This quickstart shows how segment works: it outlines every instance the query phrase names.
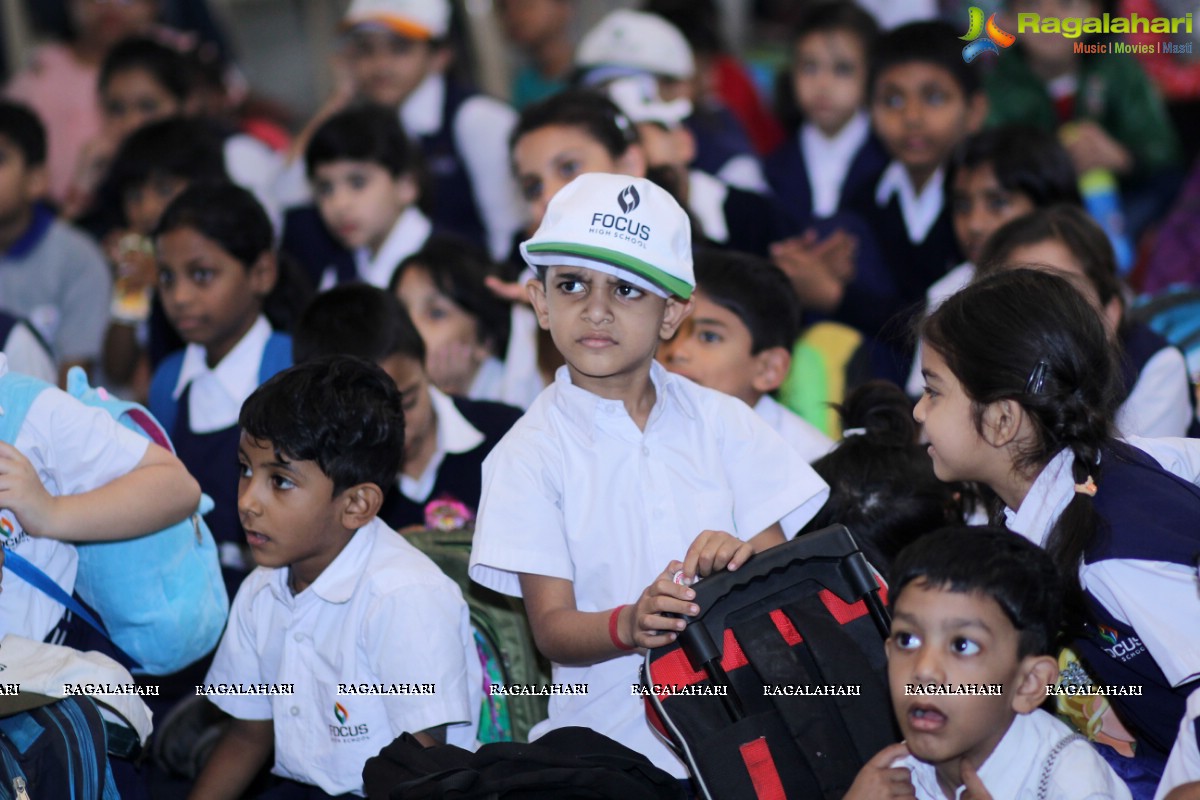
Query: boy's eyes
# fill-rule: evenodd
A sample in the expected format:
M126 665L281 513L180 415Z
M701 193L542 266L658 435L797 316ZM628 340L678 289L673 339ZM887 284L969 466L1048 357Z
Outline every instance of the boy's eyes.
M237 467L240 479L249 479L251 475L251 469L248 464L239 459L237 462Z
M174 277L170 270L161 267L158 272L158 282L161 287L166 288L171 286L174 282Z
M918 636L906 631L897 631L893 633L892 638L896 646L902 650L913 650L918 648L921 642Z
M560 291L566 294L577 294L585 290L586 288L582 282L575 280L563 280L558 282L557 286Z
M951 644L951 648L954 653L967 656L974 655L980 652L981 648L978 643L965 637L956 637Z
M895 92L887 92L881 96L880 101L883 106L890 109L898 109L903 107L905 103L905 98L901 93Z
M558 171L562 176L572 178L579 174L581 166L579 161L573 159L563 161L558 164Z
M923 387L923 394L931 399L937 395L937 391L929 386L927 385Z
M520 183L522 198L528 202L536 201L542 194L543 190L543 184L541 180L537 179L522 179Z
M623 283L617 285L614 290L618 297L626 299L636 299L642 297L644 293L642 290L632 285Z
M211 282L215 275L215 271L207 268L195 268L188 274L193 282L199 285L205 285Z
M271 475L271 481L274 488L281 490L293 489L295 484L288 478L278 474Z
M719 343L723 341L721 335L713 331L698 331L697 337L701 342L713 344Z
M939 106L945 104L948 99L948 94L940 89L931 89L924 92L923 99L928 105Z

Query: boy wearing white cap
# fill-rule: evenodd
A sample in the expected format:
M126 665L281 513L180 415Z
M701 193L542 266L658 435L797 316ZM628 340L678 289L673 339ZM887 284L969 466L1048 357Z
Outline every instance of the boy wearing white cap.
M567 363L484 463L483 488L470 567L473 580L498 591L523 597L538 646L553 663L556 683L587 684L588 694L551 696L549 719L533 729L534 737L556 727L588 726L646 755L658 766L682 778L684 767L651 731L633 687L638 681L639 650L671 642L684 623L662 613L695 614L694 591L671 580L677 569L687 578L741 566L752 553L784 541L778 521L790 513L809 520L828 497L828 486L744 403L667 372L653 357L660 341L669 339L692 309L693 279L690 226L686 213L666 191L643 179L596 173L578 177L555 195L535 236L520 247L523 256L539 275L527 285L540 325L548 330Z

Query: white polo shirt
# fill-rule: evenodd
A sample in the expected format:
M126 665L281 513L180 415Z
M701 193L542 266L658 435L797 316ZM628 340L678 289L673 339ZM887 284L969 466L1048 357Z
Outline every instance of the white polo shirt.
M208 698L237 719L274 720L275 775L318 786L328 794L363 793L361 772L366 761L405 731L414 732L449 723L470 722L459 741L473 740L481 695L480 668L469 623L468 609L456 584L398 534L376 519L358 531L325 571L305 590L294 596L288 586L288 568L257 568L245 579L232 605L230 619L204 683L294 684L295 695L219 695ZM434 694L339 695L339 684L435 684Z
M365 282L377 287L387 289L394 272L402 261L419 250L426 242L433 230L431 221L416 206L410 206L401 213L375 255L371 255L367 247L357 248L353 253L358 276ZM320 287L322 291L331 288L336 281L336 272L331 266L323 274Z
M1048 790L1044 795L1039 795L1039 784L1052 750L1073 731L1049 713L1037 708L1030 714L1016 716L1008 730L978 771L978 775L993 798L1008 800L1128 800L1131 796L1125 784L1086 740L1076 739L1061 749L1049 771ZM893 765L909 767L917 800L944 800L945 796L938 784L935 767L908 755ZM965 785L955 790L954 800L964 795Z
M121 426L104 410L87 406L57 388L48 388L36 397L28 410L13 444L33 465L41 482L51 495L79 494L98 488L131 471L145 455L149 440ZM42 642L65 612L65 607L10 573L4 576L0 602L0 620L6 621L8 633ZM78 558L74 545L52 539L32 537L24 531L15 515L7 509L0 509L0 538L4 547L11 549L38 567L68 593L74 591ZM7 359L0 353L0 377L8 372ZM7 399L0 392L0 411Z
M1153 800L1163 800L1170 791L1187 783L1200 781L1200 745L1197 738L1197 721L1200 717L1200 688L1189 694L1186 710L1179 735L1171 751L1159 786Z
M264 351L273 330L265 316L260 315L252 326L216 366L207 366L205 347L190 343L185 349L178 379L172 393L173 400L178 401L189 386L188 413L190 428L194 433L207 433L225 429L237 424L241 406L259 385L259 375Z
M806 523L828 498L829 488L813 470L741 400L700 386L653 363L649 374L658 395L643 432L630 418L621 401L607 400L572 384L566 366L486 459L470 569L470 578L497 591L520 597L519 574L529 573L573 581L577 609L597 612L635 601L672 559L682 559L693 540L705 529L723 530L747 540L793 512ZM555 683L589 684L587 696L551 696L548 720L534 728L533 738L554 728L576 725L590 727L642 753L677 777L686 775L682 765L652 731L645 718L642 701L631 693L642 657L631 653L585 666L552 665Z

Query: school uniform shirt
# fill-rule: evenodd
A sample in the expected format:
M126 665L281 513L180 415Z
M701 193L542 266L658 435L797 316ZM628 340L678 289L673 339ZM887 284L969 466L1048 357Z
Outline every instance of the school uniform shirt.
M754 406L754 411L774 430L797 451L806 462L811 463L830 452L834 445L833 440L797 414L781 404L769 395L764 394Z
M722 530L747 540L792 513L806 523L827 499L830 487L742 401L671 374L654 361L649 371L657 397L643 430L639 430L619 400L606 400L573 384L565 366L484 462L482 493L469 569L471 579L501 593L521 597L519 574L529 573L572 581L578 610L599 611L634 601L673 559L680 559L704 529ZM682 778L684 766L654 734L646 720L641 699L632 694L642 657L633 652L584 666L552 665L555 683L588 684L587 695L550 697L549 718L534 728L533 738L555 728L578 725L592 728L644 754L658 766Z
M1169 757L1154 800L1163 800L1170 791L1187 783L1200 781L1200 689L1196 689L1188 698L1186 714L1180 728L1179 735Z
M266 317L260 315L250 329L215 367L207 366L205 349L202 345L190 344L186 348L178 379L172 393L173 400L178 401L190 385L188 411L192 433L210 433L236 425L242 404L259 385L258 376L264 349L272 331Z
M288 585L289 568L256 568L241 586L232 605L230 619L204 684L292 684L294 695L209 695L215 705L240 720L273 720L275 750L274 775L317 786L328 794L363 793L362 770L366 761L405 731L415 732L449 723L475 722L478 711L480 673L466 605L457 586L424 555L376 518L355 533L347 545L309 587L294 595ZM339 694L339 685L381 684L385 687L434 684L433 694Z
M1130 377L1136 376L1128 395L1117 412L1115 423L1118 431L1149 437L1187 436L1194 414L1193 397L1186 360L1182 352L1157 334L1144 326L1132 329L1137 323L1131 323L1125 343L1125 356L1131 360L1129 367ZM1141 361L1147 354L1140 340L1129 340L1129 336L1138 336L1151 348L1159 347L1147 360Z
M533 338L533 352L525 352L517 360L522 361L528 366L523 370L514 369L508 362L492 356L482 362L467 392L467 397L473 400L497 402L525 410L545 387L545 383L537 369L536 362L536 338ZM524 338L520 344L526 344L531 336L536 337L536 320L529 309L516 304L510 317L515 321L520 318L522 324L514 326ZM513 337L510 332L510 341L506 356L514 351ZM518 310L528 312L528 316L518 317Z
M445 120L449 87L444 75L429 75L409 96L401 106L399 116L406 133L412 138L433 137L447 125L451 126L452 143L468 177L475 207L486 234L484 243L494 259L501 260L507 255L512 236L525 225L525 208L510 168L508 137L517 120L517 112L500 101L481 95L471 95L462 99L452 120ZM446 202L435 197L434 203ZM434 212L435 221L442 215ZM453 207L447 213L454 215Z
M931 285L926 292L925 315L931 314L946 300L968 285L974 279L976 268L972 262L966 261L951 270ZM922 365L920 350L920 341L918 340L912 368L905 386L906 392L913 397L922 395L924 386L924 379L921 373Z
M395 270L403 260L419 250L432 233L432 223L417 207L409 207L401 213L378 250L373 256L367 247L358 248L353 252L357 275L362 281L380 288L386 289ZM336 273L328 267L323 275L319 290L324 291L336 283Z
M104 410L86 406L57 388L47 388L34 399L12 444L30 461L43 485L54 496L83 493L100 487L130 472L142 460L148 446L148 440L121 426ZM10 633L40 642L52 631L65 612L65 608L22 580L7 574L0 595L0 619L6 621ZM0 508L0 533L4 545L37 566L69 594L74 589L78 560L74 546L54 539L29 536L11 511ZM0 377L8 372L7 358L0 353Z
M1030 713L1016 716L1005 734L978 770L978 776L993 798L1008 800L1128 800L1132 794L1121 779L1085 739L1078 738L1061 748L1051 767L1045 794L1039 794L1039 785L1052 752L1060 742L1074 733L1069 727L1044 710L1037 709ZM945 796L938 783L935 766L909 755L892 764L909 768L917 800L944 800ZM956 800L966 792L966 786L959 786L952 797Z
M773 198L732 186L719 179L700 170L689 170L687 208L698 223L705 237L716 245L766 258L772 244L786 237L790 227L785 213Z

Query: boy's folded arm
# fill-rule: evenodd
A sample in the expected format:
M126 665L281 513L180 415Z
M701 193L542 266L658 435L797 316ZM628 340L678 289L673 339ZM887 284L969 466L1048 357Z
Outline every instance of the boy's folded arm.
M273 748L273 724L271 720L243 720L235 718L228 729L222 734L189 795L192 800L235 800L242 795L270 756Z

